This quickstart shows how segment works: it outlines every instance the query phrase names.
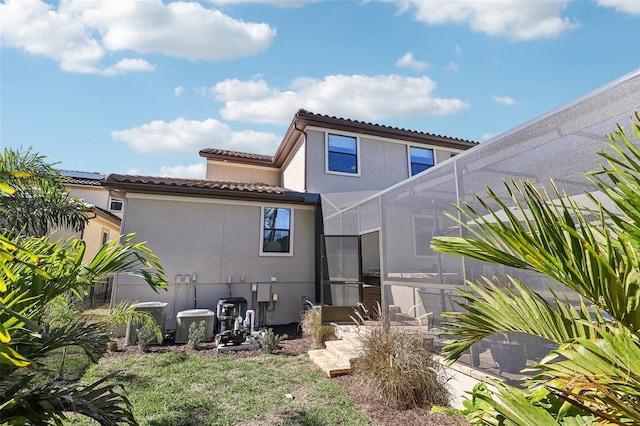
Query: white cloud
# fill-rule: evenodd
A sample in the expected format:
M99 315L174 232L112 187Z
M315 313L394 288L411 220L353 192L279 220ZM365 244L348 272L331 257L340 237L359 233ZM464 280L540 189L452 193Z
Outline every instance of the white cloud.
M174 88L174 93L176 97L179 97L184 91L184 87L180 86Z
M206 175L206 162L203 158L203 162L186 166L176 165L178 166L162 166L159 173L154 173L154 176L172 177L190 179L205 179Z
M217 100L224 102L233 102L242 100L247 98L256 99L264 99L277 96L277 92L269 87L267 83L263 80L259 80L241 81L236 79L232 79L218 83L210 89Z
M122 7L121 2L102 0L97 7L90 7L96 3L87 3L83 0L73 0L74 9L79 12L87 25L100 30L103 45L111 51L132 50L142 54L161 53L170 56L195 60L224 60L252 55L263 51L269 47L275 36L275 30L263 23L249 23L234 19L217 10L206 8L196 2L176 2L165 4L160 0L132 1Z
M448 24L452 23L469 25L474 31L485 33L492 36L502 36L514 40L530 40L555 37L567 31L577 28L578 24L570 19L561 15L570 0L543 1L503 0L499 1L453 0L442 1L434 0L387 0L397 4L401 12L415 10L416 19L432 25Z
M266 4L275 6L283 8L290 7L301 7L307 4L317 3L322 0L209 0L209 2L215 5L222 6L240 4Z
M282 91L272 88L263 80L240 81L236 80L226 80L209 89L216 99L225 103L220 112L225 119L261 123L286 124L290 122L294 111L301 107L317 113L335 115L364 120L379 120L383 119L454 114L469 107L468 103L456 98L438 98L433 95L437 83L425 76L412 78L395 75L377 76L351 75L330 75L321 80L302 78L293 81L289 90Z
M142 59L123 59L114 65L104 69L102 72L103 75L110 76L121 74L125 74L132 71L143 72L150 72L155 70L155 66Z
M132 169L128 169L125 174L130 175L146 175L140 169L134 168L130 168Z
M445 68L446 70L453 71L458 71L459 67L460 66L456 63L452 61L450 62L449 62Z
M111 132L111 137L125 142L133 149L140 152L170 155L175 154L193 154L204 148L214 147L223 149L264 154L273 154L281 139L273 133L250 131L234 131L227 125L211 118L201 121L179 118L170 122L158 120L129 129Z
M421 72L430 65L426 62L415 59L412 53L408 52L396 61L395 66L400 67L408 67L413 69L417 71L417 72Z
M0 40L4 47L19 48L31 54L40 55L56 60L63 71L91 74L114 75L132 71L152 71L155 67L143 59L124 59L114 65L103 65L108 52L131 51L141 54L158 53L174 57L209 61L229 59L252 55L266 50L275 37L276 31L264 23L249 23L232 18L215 9L208 9L195 2L175 2L164 4L161 0L127 1L93 0L69 0L60 2L57 7L39 0L7 0L0 7L2 22L0 29Z
M509 97L492 96L493 101L498 104L501 105L509 106L513 106L518 104L515 100Z
M614 8L617 11L623 13L628 13L634 15L640 15L640 1L636 0L596 0L596 3L601 6Z
M454 51L456 55L457 56L461 56L462 52L462 48L458 45L455 45L454 47Z
M481 141L484 142L493 138L502 133L498 132L496 133L487 132L488 133L483 133L481 136Z

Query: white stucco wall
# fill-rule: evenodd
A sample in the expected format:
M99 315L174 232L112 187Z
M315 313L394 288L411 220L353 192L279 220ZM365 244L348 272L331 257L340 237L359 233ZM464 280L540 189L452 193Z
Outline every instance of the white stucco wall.
M153 196L141 194L129 194L122 233L136 232L138 241L146 241L148 245L161 259L170 285L169 291L156 294L140 279L126 276L117 277L112 303L127 299L139 301L162 301L168 303L166 328L175 327L175 313L195 307L216 310L218 298L243 297L248 300L248 309L257 308L252 299L251 284L271 282L271 276L276 278L271 284L271 293L278 293L279 300L271 312L266 313L268 324L285 324L298 321L302 305L302 296L314 296L314 214L312 206L296 205L277 205L273 203L246 202L171 196ZM260 240L261 206L291 207L294 215L293 244L293 256L259 256ZM197 284L174 283L176 275L188 275L197 274Z
M93 187L89 186L71 185L67 185L67 187L70 191L73 197L81 199L85 202L108 210L109 208L109 193L106 188L98 186Z

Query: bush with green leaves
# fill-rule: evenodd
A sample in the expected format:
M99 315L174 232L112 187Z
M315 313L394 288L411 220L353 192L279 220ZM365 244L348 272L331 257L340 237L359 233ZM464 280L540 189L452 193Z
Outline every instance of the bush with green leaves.
M52 304L62 295L81 298L83 294L97 282L119 273L140 276L156 291L167 287L160 261L145 244L133 242L134 235L127 235L103 245L88 263L82 262L86 246L83 241L73 238L54 242L39 236L45 234L54 226L67 226L77 230L82 229L87 221L83 203L70 198L58 173L38 155L5 149L0 158L0 214L5 220L0 221L0 419L7 424L61 424L72 411L92 418L103 424L136 424L129 399L117 383L107 383L109 376L84 386L60 381L44 367L51 358L70 347L81 348L93 363L104 354L109 335L104 324L92 323L81 317L69 321L59 320L61 311Z
M280 343L283 339L284 340L288 338L287 334L279 335L274 332L272 328L268 328L259 338L259 342L263 351L269 353L273 353L281 348Z
M139 349L143 352L147 352L149 348L152 344L156 343L156 337L155 328L148 324L142 324L142 326L137 329L137 342Z
M319 307L315 307L304 311L301 323L301 327L304 335L311 338L311 345L315 348L320 348L324 347L324 342L335 337L335 326L322 324L321 311Z
M205 341L205 332L206 322L203 320L198 323L194 322L190 324L188 332L188 344L191 348L195 349L199 349L201 344Z
M467 283L471 291L456 290L465 300L462 311L448 313L451 343L442 350L448 361L453 362L474 344L493 334L509 332L526 334L545 339L558 347L531 368L535 373L520 389L498 381L493 392L476 393L475 397L486 403L468 416L476 424L548 424L579 425L640 424L640 255L640 112L630 124L636 139L633 143L621 125L609 138L611 151L601 151L601 169L588 174L588 178L603 197L587 195L594 206L580 205L551 182L552 191L540 190L531 182L504 181L509 198L504 200L489 188L487 200L475 195L482 208L477 209L466 203L458 207L458 213L449 216L460 224L469 237L435 237L431 245L436 251L461 255L477 260L538 272L563 285L578 296L578 303L571 303L569 297L553 291L550 298L529 289L526 283L510 277L510 288L502 287L493 277Z
M354 366L354 373L364 392L369 392L373 398L392 408L406 409L428 405L448 405L450 394L442 366L433 357L432 344L419 333L411 333L401 326L393 325L388 315L379 315L380 320L359 329L360 341L359 357Z

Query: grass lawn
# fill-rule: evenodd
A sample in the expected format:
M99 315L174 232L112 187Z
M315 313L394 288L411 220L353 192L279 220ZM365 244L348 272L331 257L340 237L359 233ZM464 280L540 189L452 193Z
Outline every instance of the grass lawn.
M141 425L171 426L240 425L369 425L369 421L339 385L323 377L318 369L313 366L306 355L260 354L254 357L238 358L221 356L213 357L171 352L157 353L130 353L123 355L103 357L98 365L89 366L81 380L87 382L92 381L117 370L116 380L123 384L133 405L136 419ZM68 424L80 425L92 424L88 418L75 415Z

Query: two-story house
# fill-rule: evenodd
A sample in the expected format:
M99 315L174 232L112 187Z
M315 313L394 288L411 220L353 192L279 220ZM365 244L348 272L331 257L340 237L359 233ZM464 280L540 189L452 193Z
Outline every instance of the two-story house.
M187 309L200 308L215 310L218 299L242 297L247 300L249 309L254 309L259 323L263 325L297 322L305 299L320 301L322 282L332 278L323 273L323 211L333 211L351 202L399 183L474 146L475 142L329 116L299 110L295 115L275 155L268 156L214 149L202 149L199 154L207 160L206 180L199 180L110 174L103 183L113 196L124 201L122 233L134 232L159 256L172 283L168 292L155 294L141 281L125 276L117 277L112 297L112 304L122 299L167 302L167 328L174 327L176 313ZM375 270L376 260L371 260L367 270Z
M52 237L58 239L64 239L72 236L81 239L85 242L85 252L83 258L85 262L93 259L103 244L120 236L120 229L123 210L123 200L111 197L108 190L101 185L107 175L99 173L64 170L59 171L64 177L64 185L69 190L72 197L80 199L90 207L88 214L89 221L81 232L74 232L68 229L58 229ZM107 280L91 290L87 298L87 302L89 306L108 301L111 293L111 280Z

